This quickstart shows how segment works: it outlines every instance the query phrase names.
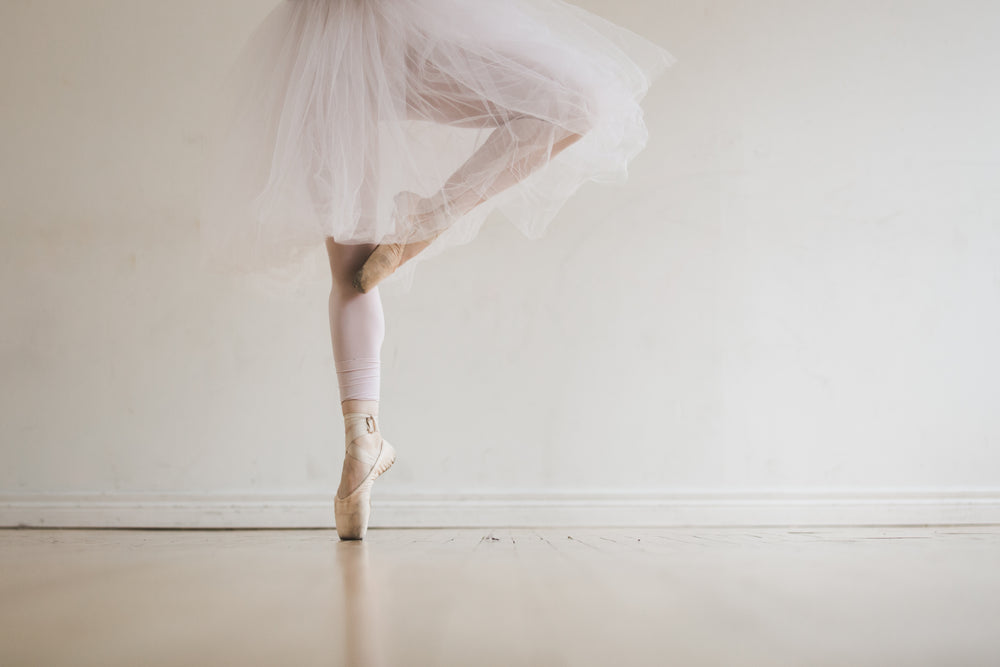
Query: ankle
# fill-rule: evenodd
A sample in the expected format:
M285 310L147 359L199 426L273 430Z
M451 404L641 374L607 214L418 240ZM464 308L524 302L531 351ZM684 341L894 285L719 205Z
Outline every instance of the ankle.
M341 402L343 414L356 413L368 414L378 416L379 401L368 399L349 399Z

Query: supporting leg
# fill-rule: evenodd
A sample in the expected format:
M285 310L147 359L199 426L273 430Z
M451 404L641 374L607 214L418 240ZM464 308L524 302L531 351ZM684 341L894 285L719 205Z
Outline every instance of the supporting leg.
M341 401L354 400L378 401L380 386L380 352L385 332L385 323L380 294L376 291L365 294L358 294L351 284L351 278L375 246L371 244L350 245L337 243L328 237L327 244L332 276L332 284L329 301L329 312L333 353L336 364Z
M337 243L330 237L326 243L330 260L332 283L329 301L329 310L332 344L342 408L345 419L345 429L349 432L351 424L347 414L365 414L377 416L380 396L380 354L385 332L384 313L378 289L360 295L351 284L352 276L375 246L371 244L350 245ZM339 495L345 495L362 481L371 469L354 457L345 457ZM377 438L369 438L371 442L359 440L359 445L378 446Z

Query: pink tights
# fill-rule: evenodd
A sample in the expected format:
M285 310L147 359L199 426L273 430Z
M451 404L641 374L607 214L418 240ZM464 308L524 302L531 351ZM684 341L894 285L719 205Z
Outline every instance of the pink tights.
M379 401L380 389L380 352L385 332L384 313L378 287L362 294L352 285L352 276L362 265L374 248L375 244L346 245L336 243L329 237L326 242L333 280L329 301L329 312L333 350L341 401L353 399Z

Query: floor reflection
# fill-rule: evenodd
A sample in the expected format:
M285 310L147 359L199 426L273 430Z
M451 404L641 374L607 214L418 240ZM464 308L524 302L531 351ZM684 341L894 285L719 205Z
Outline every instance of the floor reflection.
M378 604L379 594L377 578L373 576L368 542L351 540L338 542L336 556L343 578L345 627L344 664L361 667L373 667L385 665L384 645L379 636L387 633L386 620L380 612Z

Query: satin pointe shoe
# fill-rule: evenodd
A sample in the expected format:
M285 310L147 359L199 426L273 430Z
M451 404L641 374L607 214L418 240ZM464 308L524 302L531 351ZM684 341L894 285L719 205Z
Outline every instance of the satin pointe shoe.
M366 293L395 271L401 263L406 244L402 243L390 243L386 244L378 244L362 266L354 275L352 281L354 287L361 293Z
M353 276L352 283L359 292L366 293L394 272L402 264L425 248L445 230L441 229L430 237L417 241L380 244L376 246L363 265ZM437 209L431 208L430 201L413 192L403 191L396 195L396 215L406 212L412 236L417 236L422 227L431 223L438 214Z
M366 533L371 511L370 494L374 480L386 471L393 464L396 454L391 444L383 438L377 424L377 418L374 414L354 413L344 414L348 443L346 447L345 457L351 457L361 462L368 472L361 482L344 497L340 497L340 489L335 499L335 516L338 535L343 540L363 540Z

